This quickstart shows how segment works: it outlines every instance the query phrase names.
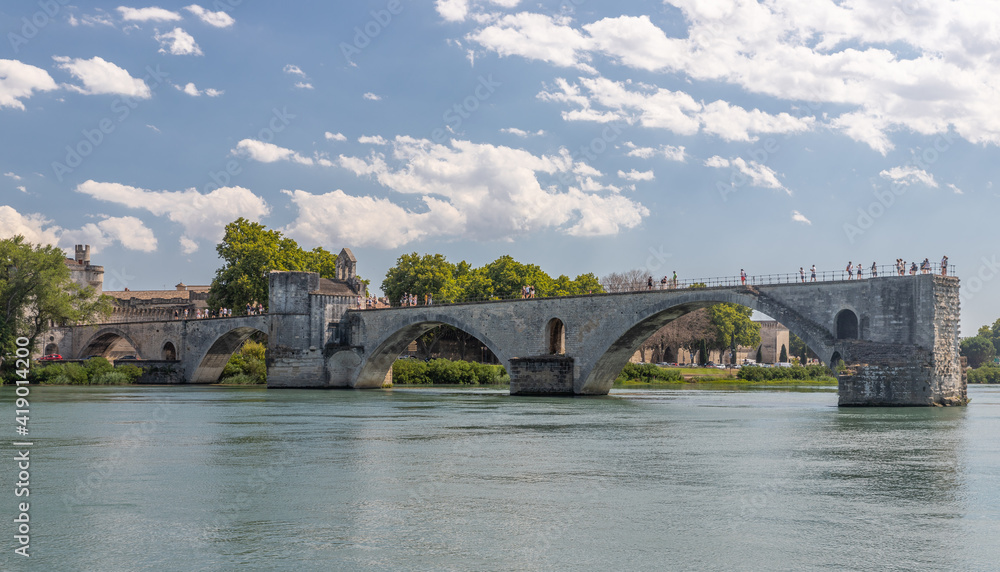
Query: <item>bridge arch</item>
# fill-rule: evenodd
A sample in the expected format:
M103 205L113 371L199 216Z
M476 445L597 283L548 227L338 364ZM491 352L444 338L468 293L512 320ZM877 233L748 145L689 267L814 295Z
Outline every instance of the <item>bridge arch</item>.
M253 326L239 326L228 330L219 335L204 353L200 355L197 364L189 375L189 383L216 383L220 378L224 369L230 358L254 333L267 333Z
M414 340L429 331L441 325L448 325L459 329L471 335L485 345L497 358L502 365L509 370L510 356L479 327L444 313L423 313L413 316L413 321L405 321L390 329L391 333L382 337L374 344L375 348L372 352L367 354L361 362L355 388L380 388L389 371L396 360ZM411 314L400 314L408 318ZM383 310L389 313L393 310Z
M638 319L626 330L617 334L609 332L611 341L604 347L598 350L600 357L589 372L582 372L575 393L606 395L616 377L642 343L668 323L690 312L719 303L734 303L751 308L775 319L797 335L820 356L833 355L835 340L833 335L822 327L799 315L788 307L752 292L734 292L730 290L693 289L685 295L667 299L657 299L639 313Z
M92 355L106 357L111 350L123 341L130 345L134 351L137 358L142 359L146 358L142 350L129 334L120 328L114 327L106 327L97 331L87 342L82 345L78 357L83 358Z

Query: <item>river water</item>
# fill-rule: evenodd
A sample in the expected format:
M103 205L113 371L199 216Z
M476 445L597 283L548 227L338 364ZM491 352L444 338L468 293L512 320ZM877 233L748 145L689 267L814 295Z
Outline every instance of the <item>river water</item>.
M970 387L971 405L965 408L837 408L834 390L627 389L599 398L511 398L501 390L397 389L382 391L265 390L256 388L32 387L30 430L30 559L14 555L15 480L12 439L2 444L2 570L997 570L1000 557L1000 387ZM13 436L12 388L1 388L6 422Z

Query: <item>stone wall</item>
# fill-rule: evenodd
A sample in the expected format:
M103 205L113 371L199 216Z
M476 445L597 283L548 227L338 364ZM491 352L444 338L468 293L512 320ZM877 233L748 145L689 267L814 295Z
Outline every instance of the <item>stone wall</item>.
M562 356L537 356L533 357L514 358L510 360L510 395L520 395L543 394L545 395L573 394L574 366L574 358Z

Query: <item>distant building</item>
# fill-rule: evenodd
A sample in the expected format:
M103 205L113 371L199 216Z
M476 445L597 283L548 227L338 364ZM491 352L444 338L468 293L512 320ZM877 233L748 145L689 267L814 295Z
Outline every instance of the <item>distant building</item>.
M102 294L104 269L103 266L97 266L91 265L90 256L90 245L75 245L75 258L65 258L65 264L69 268L71 281L84 288L88 286L94 287L98 294Z

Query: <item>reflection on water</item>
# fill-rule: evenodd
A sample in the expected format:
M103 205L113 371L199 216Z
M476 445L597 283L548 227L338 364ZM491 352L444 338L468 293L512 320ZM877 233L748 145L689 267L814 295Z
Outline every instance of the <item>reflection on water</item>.
M510 398L504 391L428 388L381 391L271 391L255 388L45 388L32 391L32 560L27 563L0 555L1 569L214 570L522 570L685 569L836 570L993 569L1000 556L1000 482L1000 388L971 388L972 404L966 408L836 408L836 393L830 390L662 389L627 388L600 398ZM17 478L7 460L0 478L10 484ZM5 519L1 532L12 538L11 519Z

